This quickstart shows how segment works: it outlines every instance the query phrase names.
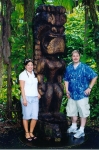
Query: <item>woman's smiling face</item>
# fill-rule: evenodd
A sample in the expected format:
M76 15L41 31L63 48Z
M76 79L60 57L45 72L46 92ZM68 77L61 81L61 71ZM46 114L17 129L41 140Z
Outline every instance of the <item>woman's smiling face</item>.
M33 70L33 63L32 62L28 62L28 63L25 67L26 70L31 73Z

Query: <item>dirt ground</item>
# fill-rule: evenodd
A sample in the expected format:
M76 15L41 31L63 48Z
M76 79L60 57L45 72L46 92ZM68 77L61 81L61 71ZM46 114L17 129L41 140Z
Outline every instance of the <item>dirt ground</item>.
M57 148L53 146L49 148L49 147L44 148L43 146L43 148L41 147L37 144L37 147L33 146L32 147L27 145L27 144L21 141L20 140L20 136L23 132L23 131L22 127L19 126L10 122L11 121L6 121L8 122L0 122L0 149L60 149L60 147L57 147ZM75 146L69 146L68 149L99 149L99 127L98 123L94 121L89 121L91 122L87 123L87 127L86 127L88 131L87 140L83 141L85 142L83 143L79 145L79 144ZM61 146L62 149L67 149L67 147L63 146L63 147Z

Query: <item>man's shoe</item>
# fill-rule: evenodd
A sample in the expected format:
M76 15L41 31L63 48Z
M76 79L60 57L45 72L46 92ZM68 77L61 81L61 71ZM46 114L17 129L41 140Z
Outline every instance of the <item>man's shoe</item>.
M79 129L75 135L74 133L74 137L77 138L84 137L85 135L85 133L80 130Z
M67 133L76 133L77 132L77 128L78 127L74 128L71 126L72 127L68 128Z

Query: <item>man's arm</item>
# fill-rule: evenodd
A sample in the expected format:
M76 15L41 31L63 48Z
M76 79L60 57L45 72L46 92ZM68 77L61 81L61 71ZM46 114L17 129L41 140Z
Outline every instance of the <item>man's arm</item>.
M98 77L97 75L96 77L92 79L89 85L89 87L83 92L87 95L90 95L91 90L94 85L95 84Z
M65 81L66 94L69 99L70 97L70 93L68 89L69 82L67 81Z
M89 85L89 89L93 89L92 88L96 82L96 81L98 77L97 75L96 77L92 79Z

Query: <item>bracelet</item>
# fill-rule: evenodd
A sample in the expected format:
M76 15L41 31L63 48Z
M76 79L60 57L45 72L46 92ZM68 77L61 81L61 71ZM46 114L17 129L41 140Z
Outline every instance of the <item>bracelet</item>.
M93 89L89 87L87 87L90 89Z

